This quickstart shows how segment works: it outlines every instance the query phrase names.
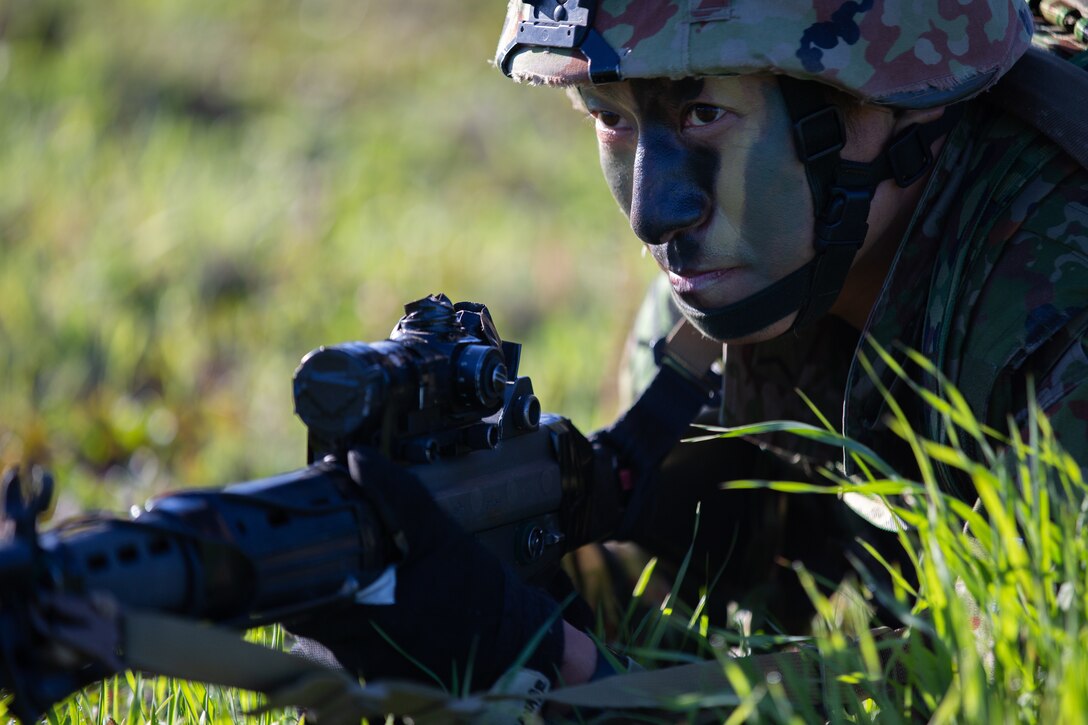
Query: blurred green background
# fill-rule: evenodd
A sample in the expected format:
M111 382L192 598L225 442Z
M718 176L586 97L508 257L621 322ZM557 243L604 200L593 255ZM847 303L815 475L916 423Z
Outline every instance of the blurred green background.
M304 463L304 427L292 416L291 375L301 355L322 343L385 338L406 302L436 291L489 304L502 336L525 343L522 372L532 377L545 409L568 415L586 432L615 414L615 372L625 331L652 271L600 177L592 128L559 91L516 86L489 65L504 12L503 0L474 3L395 0L98 0L94 3L6 0L0 11L0 463L44 462L59 476L61 515L89 506L120 506L169 487L219 484L295 468Z

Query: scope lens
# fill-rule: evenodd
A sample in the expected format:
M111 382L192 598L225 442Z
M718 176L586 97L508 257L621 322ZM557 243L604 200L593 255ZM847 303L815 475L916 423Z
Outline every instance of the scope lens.
M501 354L496 348L486 345L467 345L461 352L457 361L456 385L457 395L462 403L470 407L492 408L501 404L507 377L507 370Z
M339 345L319 348L305 356L295 373L294 384L295 412L310 429L323 435L339 438L346 437L380 415L386 387L387 376L381 363L383 357L367 345L360 343L346 343Z

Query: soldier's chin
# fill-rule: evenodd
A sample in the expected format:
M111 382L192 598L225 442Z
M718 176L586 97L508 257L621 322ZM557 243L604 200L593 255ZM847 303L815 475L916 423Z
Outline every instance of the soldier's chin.
M789 331L798 313L794 311L786 317L759 330L742 336L729 338L719 339L720 342L730 345L742 345L763 342L779 337Z
M690 323L706 337L728 344L749 344L766 341L782 335L791 328L799 312L795 309L789 309L787 300L770 298L767 290L728 305L707 309L692 303L689 296L679 294L674 286L672 290L672 299L677 308ZM776 315L783 316L775 319Z
M779 337L790 330L798 313L793 311L785 317L757 329L744 329L743 325L729 325L715 324L714 320L699 314L688 314L690 310L681 310L690 323L705 336L728 345L743 345L764 342Z

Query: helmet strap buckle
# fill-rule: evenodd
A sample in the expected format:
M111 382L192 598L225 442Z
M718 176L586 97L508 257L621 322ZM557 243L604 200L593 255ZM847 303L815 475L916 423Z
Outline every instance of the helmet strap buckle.
M802 163L807 164L833 154L837 155L845 147L845 128L841 113L836 106L827 105L793 122L793 130L796 150Z
M908 187L923 177L930 168L934 160L929 145L923 137L918 124L913 124L901 132L887 147L885 153L892 172L892 176L899 187L904 188Z
M817 254L821 254L832 246L838 246L859 248L864 240L868 230L867 218L873 193L871 188L849 188L836 185L831 189L827 205L816 223L814 244Z

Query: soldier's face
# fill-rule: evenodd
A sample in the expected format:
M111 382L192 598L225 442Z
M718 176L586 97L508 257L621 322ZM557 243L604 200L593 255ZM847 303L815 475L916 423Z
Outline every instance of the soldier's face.
M595 122L602 167L613 194L629 218L631 227L669 277L675 292L693 306L706 309L732 304L768 286L806 263L812 256L813 212L808 184L793 147L789 117L773 77L747 76L681 80L637 80L579 89L585 105ZM744 340L771 338L789 328L793 315Z

